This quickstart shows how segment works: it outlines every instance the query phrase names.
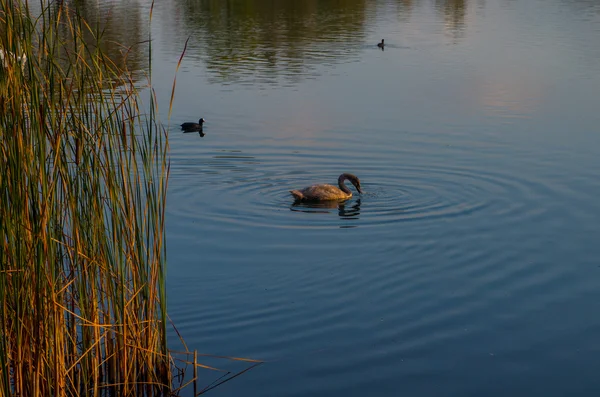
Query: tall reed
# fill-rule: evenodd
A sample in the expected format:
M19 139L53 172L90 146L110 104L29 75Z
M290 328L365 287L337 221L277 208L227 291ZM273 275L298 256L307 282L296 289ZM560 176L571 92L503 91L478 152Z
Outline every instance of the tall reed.
M155 100L151 89L140 87L122 59L112 59L102 49L102 32L64 4L40 1L38 12L32 13L29 2L22 0L0 0L0 47L8 54L0 68L0 394L5 396L140 395L157 395L168 392L171 386L170 358L166 340L165 250L164 217L168 175L167 143L165 131L156 120ZM15 59L26 54L26 63Z

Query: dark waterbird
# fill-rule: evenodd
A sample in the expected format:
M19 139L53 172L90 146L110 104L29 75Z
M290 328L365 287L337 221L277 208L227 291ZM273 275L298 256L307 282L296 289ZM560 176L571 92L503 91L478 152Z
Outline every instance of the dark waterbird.
M202 131L205 120L202 118L200 118L198 123L188 122L181 124L181 129L185 132L198 132Z
M300 190L291 190L290 193L294 196L296 200L314 201L333 200L345 200L352 197L352 192L345 186L344 181L347 179L353 184L359 193L362 193L360 181L354 174L344 173L338 177L338 184L339 188L328 184L319 184L310 186Z
M382 49L384 49L384 39L382 39L380 43L377 44L378 47Z

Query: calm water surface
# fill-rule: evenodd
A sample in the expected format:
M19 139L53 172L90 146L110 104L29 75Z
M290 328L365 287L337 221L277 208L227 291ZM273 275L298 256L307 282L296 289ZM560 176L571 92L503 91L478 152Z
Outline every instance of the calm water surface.
M153 20L154 78L170 140L172 157L168 209L169 313L189 347L202 352L262 359L268 362L213 391L215 396L600 396L600 189L600 1L589 0L258 1L169 1L155 5ZM359 175L366 193L338 206L295 205L287 190L318 182L334 183L343 171ZM187 37L190 41L179 72L172 119L167 119L168 101L177 62ZM206 118L205 137L178 132L178 123ZM148 5L128 2L129 12L147 14ZM206 385L219 376L205 371ZM220 362L221 368L240 369L235 364ZM374 45L385 38L385 52Z

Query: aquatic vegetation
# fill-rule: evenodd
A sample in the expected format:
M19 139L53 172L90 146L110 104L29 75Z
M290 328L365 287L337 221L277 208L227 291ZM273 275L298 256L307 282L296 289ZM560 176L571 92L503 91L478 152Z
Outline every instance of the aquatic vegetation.
M18 55L8 51L4 51L1 47L0 50L0 67L5 68L5 69L11 67L14 62L22 68L20 69L24 69L27 59L25 54Z
M32 18L28 3L0 0L0 43L4 55L21 53L20 67L5 67L0 76L0 260L0 395L96 395L110 391L123 395L157 395L171 387L171 362L166 340L165 250L164 217L168 171L166 133L156 118L153 92L149 89L141 90L140 84L115 56L101 51L102 33L78 16L76 11L53 5L43 8L37 18Z
M0 263L0 395L121 395L149 396L170 394L190 383L197 392L197 368L218 369L197 363L197 352L174 352L167 347L165 209L169 169L167 132L157 118L156 100L152 85L151 39L130 47L104 45L102 25L87 21L76 7L51 2L33 13L27 1L0 0L0 42L3 64L0 73ZM148 52L146 68L128 68L130 52ZM240 374L227 372L199 393L213 388ZM260 361L232 358L249 364L246 370L259 365ZM185 378L185 369L191 364L194 377ZM175 80L170 102L172 108Z

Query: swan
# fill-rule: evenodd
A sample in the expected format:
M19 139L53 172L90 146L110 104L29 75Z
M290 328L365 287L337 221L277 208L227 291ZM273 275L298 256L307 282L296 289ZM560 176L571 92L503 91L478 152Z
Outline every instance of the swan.
M203 127L203 123L206 121L202 118L200 118L198 122L199 123L187 122L181 124L182 131L183 130L187 132L192 132L201 131Z
M384 39L382 39L380 44L379 42L377 45L379 48L384 48Z
M333 200L342 200L352 198L352 192L345 186L344 181L347 179L353 184L359 193L362 193L359 179L354 174L344 173L339 176L338 181L339 188L328 184L318 184L310 186L300 190L291 190L290 193L298 200L310 201Z

